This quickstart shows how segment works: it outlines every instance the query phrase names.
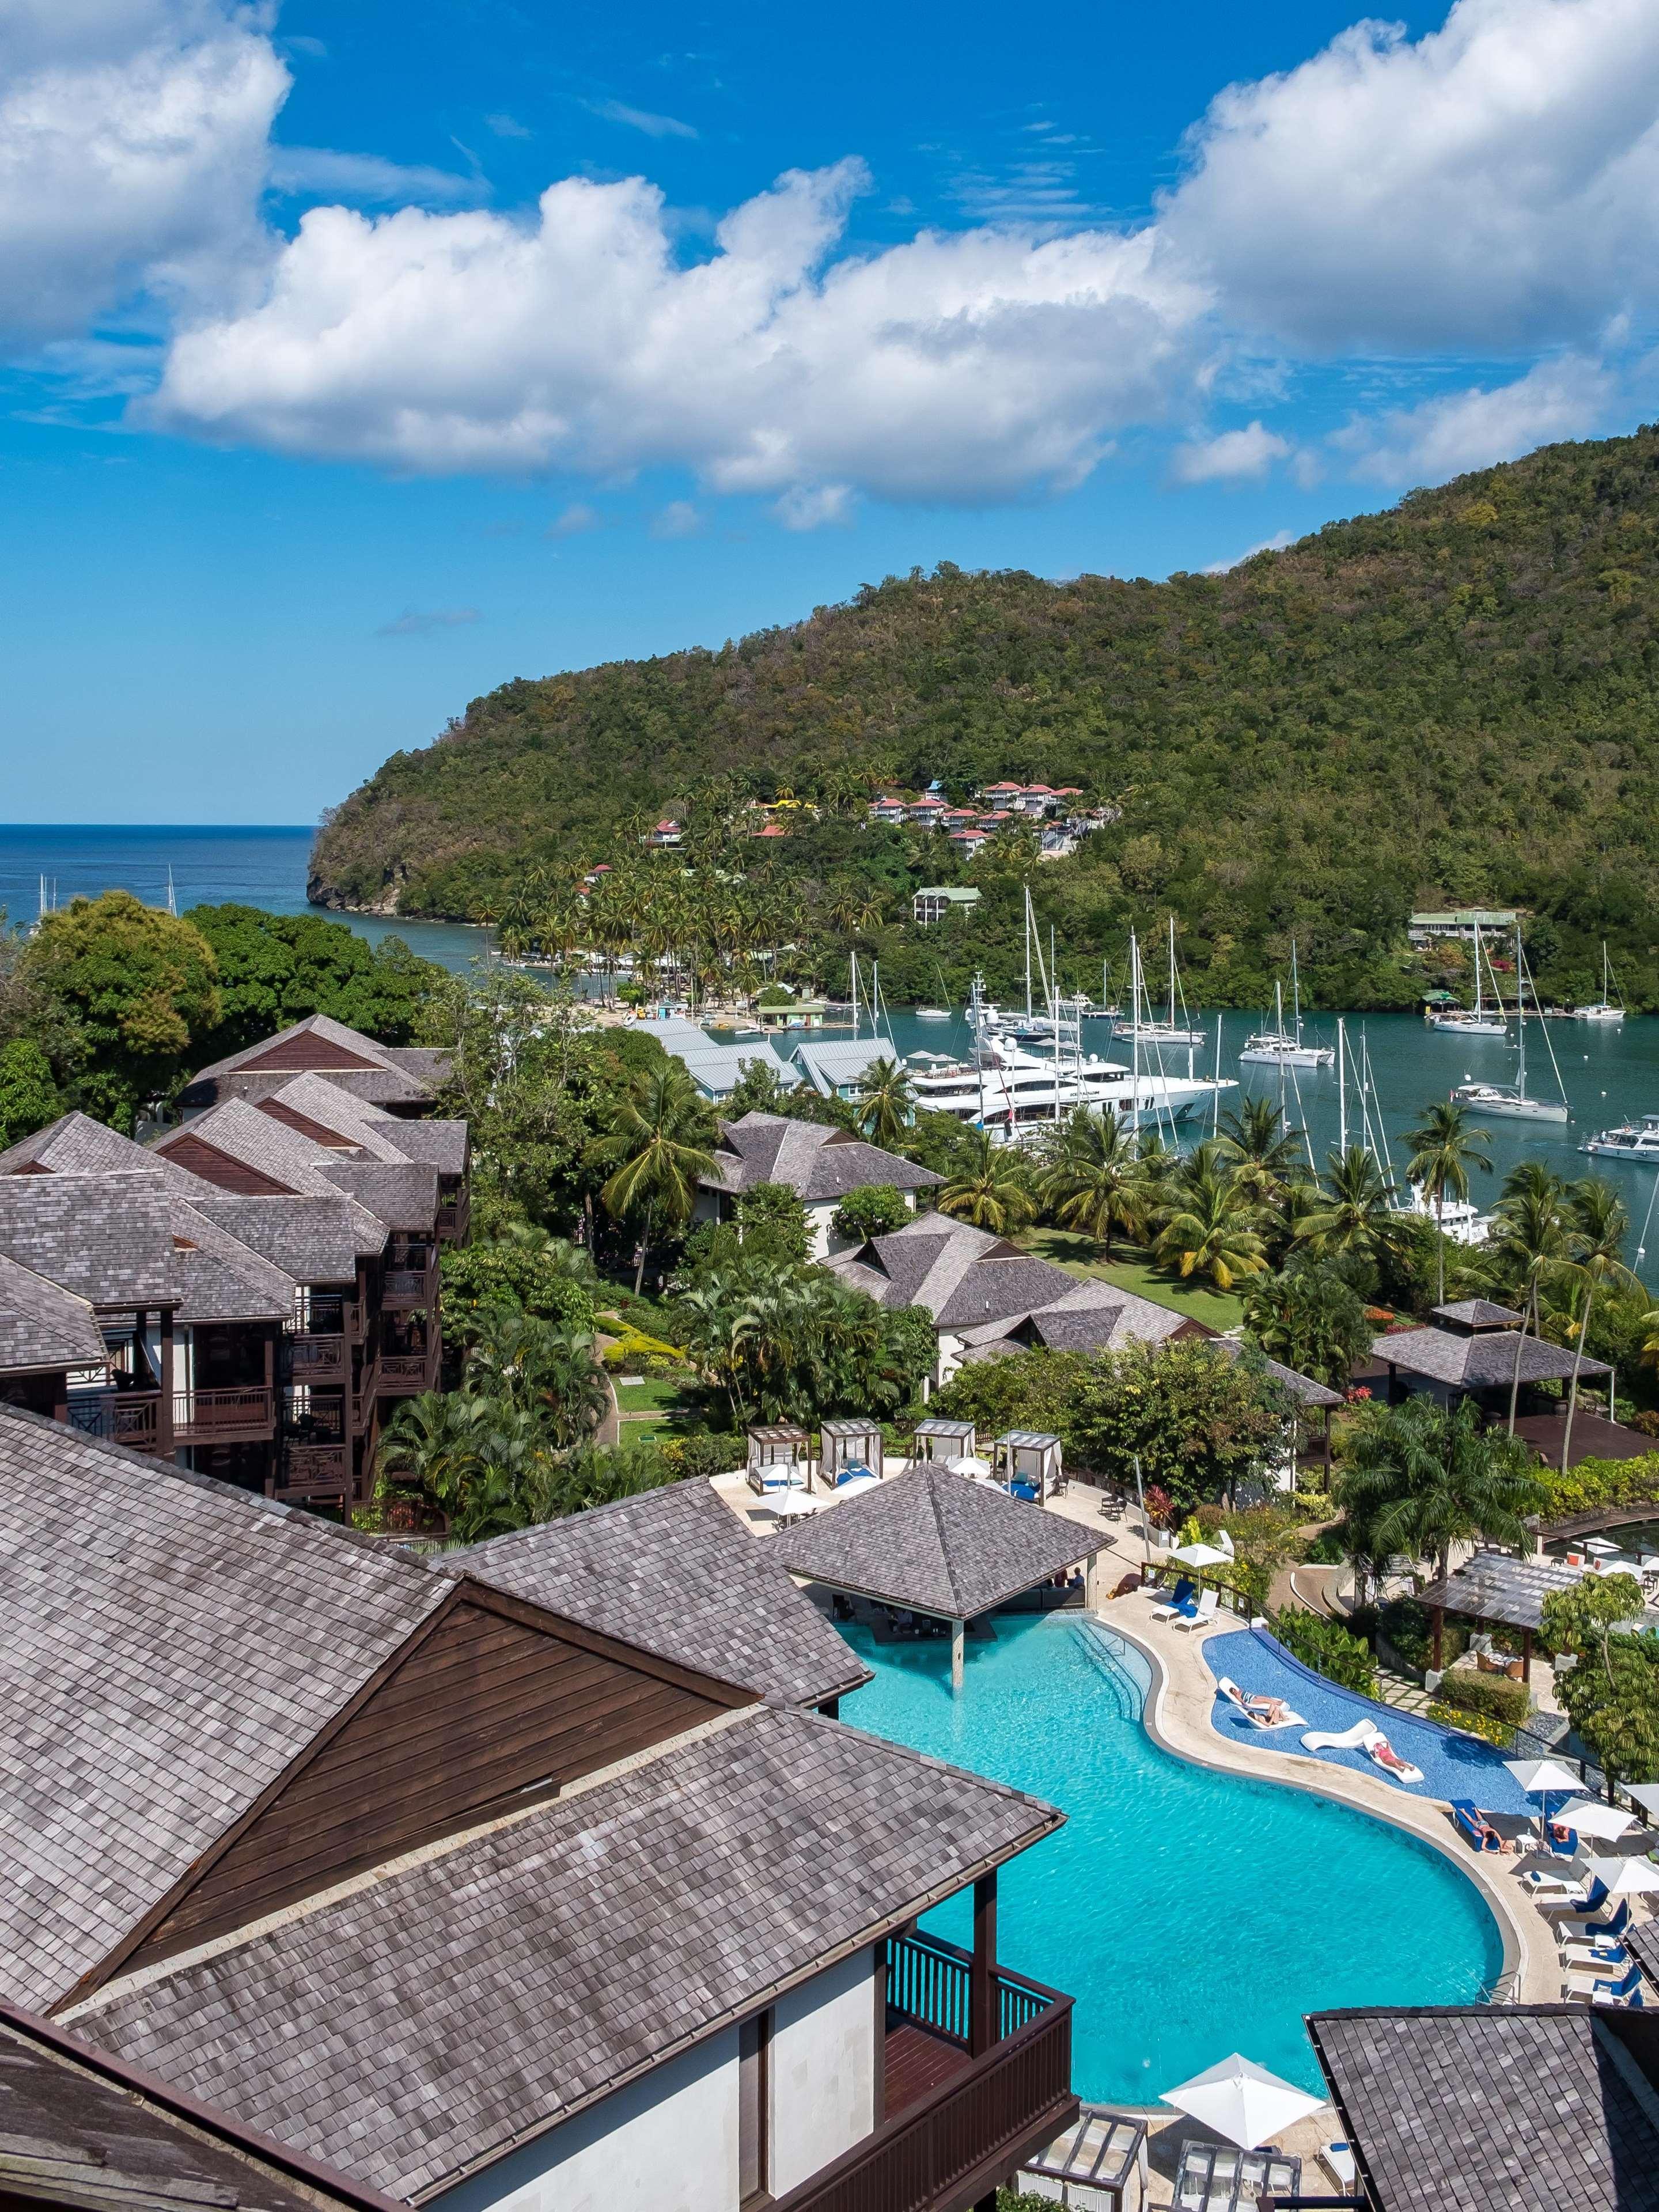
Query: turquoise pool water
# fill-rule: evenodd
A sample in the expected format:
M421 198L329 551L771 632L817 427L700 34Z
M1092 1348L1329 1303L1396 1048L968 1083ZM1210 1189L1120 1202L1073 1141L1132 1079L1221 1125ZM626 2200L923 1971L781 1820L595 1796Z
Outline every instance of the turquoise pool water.
M1473 2002L1502 1972L1499 1932L1477 1889L1439 1854L1382 1822L1310 1795L1204 1770L1160 1750L1139 1721L1147 1662L1129 1645L1073 1615L1001 1621L996 1643L969 1644L964 1689L951 1696L946 1646L879 1646L860 1629L843 1630L877 1677L841 1706L846 1722L1037 1794L1068 1813L1066 1827L1003 1869L1000 1887L1000 1954L1010 1966L1075 1996L1073 2081L1085 2099L1143 2103L1236 2049L1317 2093L1322 2082L1300 2022L1303 2013L1341 2005ZM927 1926L958 1944L970 1942L969 1900L958 1897L928 1917Z

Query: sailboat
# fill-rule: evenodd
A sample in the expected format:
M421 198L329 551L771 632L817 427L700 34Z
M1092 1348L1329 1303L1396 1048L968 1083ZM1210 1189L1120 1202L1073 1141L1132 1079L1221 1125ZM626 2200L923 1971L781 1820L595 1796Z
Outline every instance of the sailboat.
M1477 1108L1482 1114L1529 1121L1565 1123L1571 1116L1563 1092L1557 1101L1528 1097L1526 1075L1525 1002L1528 985L1517 924L1516 930L1516 1012L1518 1057L1516 1083L1512 1085L1469 1080L1450 1091L1451 1101ZM1547 1029L1544 1034L1559 1091L1560 1079Z
M1606 939L1602 941L1603 992L1601 1000L1574 1009L1572 1019L1600 1024L1616 1024L1624 1021L1626 1010L1622 1003L1613 1000L1611 995L1612 985Z
M1313 1068L1332 1065L1336 1056L1332 1048L1303 1042L1296 944L1291 940L1291 973L1293 1003L1293 1028L1287 1031L1284 1018L1282 981L1275 981L1275 1019L1273 1027L1249 1037L1239 1055L1240 1062Z
M1479 922L1474 924L1475 1001L1472 1009L1458 1007L1431 1012L1426 1018L1430 1028L1466 1036L1507 1038L1507 1026L1502 1014L1501 998L1494 990L1498 1001L1495 1012L1486 1012L1483 1001L1482 948Z
M1166 1020L1157 1021L1151 1008L1149 991L1145 994L1147 1003L1142 1007L1142 988L1137 989L1132 975L1132 1005L1129 1018L1115 1021L1113 1035L1144 1045L1195 1048L1206 1042L1203 1032L1177 1023L1178 992L1175 944L1175 917L1170 916L1168 945L1169 971L1169 1003Z

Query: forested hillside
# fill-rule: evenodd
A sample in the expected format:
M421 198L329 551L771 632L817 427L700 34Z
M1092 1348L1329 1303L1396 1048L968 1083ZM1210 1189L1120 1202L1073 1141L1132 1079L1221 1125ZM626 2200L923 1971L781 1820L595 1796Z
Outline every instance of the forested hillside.
M555 875L637 849L638 830L672 800L695 808L706 781L765 798L787 788L848 817L775 847L772 867L799 877L802 915L821 911L830 877L870 876L900 929L905 884L953 878L941 841L864 830L863 799L884 779L916 787L938 776L954 798L999 776L1080 786L1123 814L1070 860L1030 868L1078 972L1173 909L1199 995L1255 1005L1294 933L1314 994L1357 1006L1408 1002L1423 975L1404 951L1403 920L1413 905L1487 902L1528 908L1533 960L1546 995L1591 995L1605 934L1631 1001L1659 1006L1659 428L1620 440L1552 447L1260 556L1224 576L1177 575L1161 584L1087 575L1058 586L1026 574L917 573L863 589L853 602L723 647L509 684L472 703L430 748L395 756L326 822L315 851L313 896L460 918L496 914L533 869ZM983 860L985 951L1000 947L1011 902Z

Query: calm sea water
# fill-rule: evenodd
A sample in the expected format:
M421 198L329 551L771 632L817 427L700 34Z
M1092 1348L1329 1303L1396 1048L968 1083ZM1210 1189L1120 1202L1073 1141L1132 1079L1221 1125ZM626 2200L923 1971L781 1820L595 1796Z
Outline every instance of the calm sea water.
M153 902L165 902L170 869L178 907L236 900L284 914L310 911L304 890L313 831L307 828L41 826L0 827L0 901L15 921L34 917L44 886L48 902L119 885ZM1598 1128L1659 1109L1659 1021L1648 1017L1611 1027L1554 1022L1547 1026L1573 1120L1565 1127L1489 1121L1494 1173L1475 1176L1474 1195L1483 1206L1495 1195L1504 1174L1522 1158L1541 1158L1566 1176L1596 1170L1620 1187L1646 1252L1659 1252L1659 1169L1614 1160L1589 1161L1577 1149ZM1467 1077L1510 1079L1516 1059L1512 1042L1465 1039L1431 1030L1415 1015L1374 1015L1348 1022L1349 1045L1368 1054L1382 1131L1403 1169L1403 1135L1425 1105ZM1249 1089L1282 1097L1292 1124L1304 1128L1317 1161L1339 1140L1339 1097L1335 1072L1239 1069L1237 1052L1260 1018L1237 1011L1221 1016L1221 1071ZM460 970L489 945L492 933L477 927L337 915L371 942L394 933L425 957ZM890 1032L897 1052L962 1053L969 1041L959 1009L945 1022L925 1022L903 1011L892 1016ZM1530 1087L1553 1091L1555 1079L1539 1024L1528 1024ZM1085 1024L1085 1048L1115 1060L1127 1057L1103 1022ZM1196 1058L1200 1073L1213 1072L1217 1015L1199 1017L1209 1041ZM1322 1042L1334 1042L1334 1016L1313 1016L1306 1030ZM1358 1104L1350 1084L1350 1141L1358 1140ZM1173 1057L1170 1072L1185 1072L1185 1053Z
M1074 1995L1073 2080L1085 2099L1143 2104L1234 2050L1317 2093L1322 2079L1301 2023L1304 2012L1341 2006L1472 2003L1502 1971L1501 1940L1478 1890L1447 1858L1389 1825L1320 1796L1199 1766L1161 1750L1140 1721L1147 1662L1130 1647L1056 1616L999 1619L995 1643L969 1643L963 1691L950 1690L948 1644L879 1646L860 1628L843 1630L876 1679L841 1705L844 1722L1032 1793L1066 1811L1067 1824L1000 1871L998 1951L1012 1968ZM957 1897L927 1917L929 1929L964 1948L970 1941L969 1900Z

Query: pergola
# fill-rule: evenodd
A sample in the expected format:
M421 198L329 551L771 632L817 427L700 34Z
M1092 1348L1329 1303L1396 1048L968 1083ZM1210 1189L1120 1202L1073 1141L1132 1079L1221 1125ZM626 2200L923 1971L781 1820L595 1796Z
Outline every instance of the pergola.
M1418 1601L1432 1613L1432 1664L1437 1670L1441 1665L1444 1616L1448 1612L1480 1625L1493 1624L1520 1629L1522 1633L1522 1679L1529 1681L1534 1635L1540 1626L1543 1602L1553 1592L1574 1587L1582 1578L1582 1571L1550 1559L1522 1559L1504 1552L1482 1551L1455 1572L1423 1592Z
M853 1419L826 1419L820 1423L820 1449L819 1469L826 1487L833 1487L838 1476L849 1467L864 1466L878 1477L884 1473L884 1442L881 1423L872 1417Z
M928 1418L917 1424L913 1435L910 1462L914 1466L975 1455L976 1429L973 1422Z
M993 1447L993 1467L1009 1486L1017 1481L1028 1485L1036 1492L1037 1501L1045 1504L1050 1493L1063 1482L1061 1441L1058 1434L1012 1429L998 1437Z
M768 1488L794 1487L797 1468L805 1469L805 1486L810 1490L813 1485L810 1439L805 1430L790 1424L755 1426L748 1431L747 1480L750 1488L763 1496Z
M1110 1536L1038 1506L1014 1499L994 1485L967 1480L938 1462L924 1461L891 1480L843 1501L769 1540L791 1573L836 1590L947 1623L951 1635L951 1686L962 1685L967 1622L1044 1583L1107 1547Z

